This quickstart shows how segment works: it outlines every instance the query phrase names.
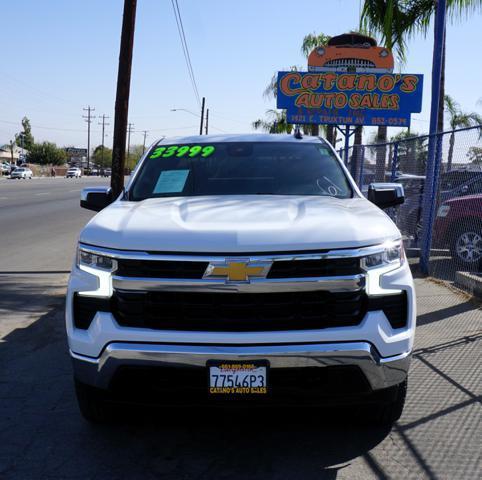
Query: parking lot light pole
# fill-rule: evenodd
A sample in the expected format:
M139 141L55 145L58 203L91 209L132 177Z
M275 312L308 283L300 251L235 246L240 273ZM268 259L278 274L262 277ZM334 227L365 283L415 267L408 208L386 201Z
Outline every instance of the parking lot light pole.
M203 97L202 100L201 112L200 121L200 130L199 135L202 135L203 133L203 123L204 119L205 101L205 97Z
M205 97L202 98L201 115L195 113L190 110L183 108L173 108L169 111L183 111L195 116L200 119L200 129L199 134L202 135L203 133L204 120L205 102ZM207 117L206 119L206 123L208 121Z

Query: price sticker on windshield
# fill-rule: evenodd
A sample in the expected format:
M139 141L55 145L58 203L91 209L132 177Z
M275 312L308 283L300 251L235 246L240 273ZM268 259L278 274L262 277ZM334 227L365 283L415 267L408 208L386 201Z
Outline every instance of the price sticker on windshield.
M211 145L207 145L203 146L197 145L192 146L186 145L172 145L168 146L156 147L149 156L150 159L163 158L175 157L179 158L186 157L193 158L199 156L205 158L211 156L215 151L215 147Z

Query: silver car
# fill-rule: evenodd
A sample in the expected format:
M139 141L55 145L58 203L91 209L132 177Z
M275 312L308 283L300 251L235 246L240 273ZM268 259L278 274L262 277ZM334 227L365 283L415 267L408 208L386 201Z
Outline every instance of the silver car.
M66 178L81 178L82 174L81 169L76 167L73 167L69 168L66 174Z
M29 168L21 167L17 168L15 168L15 170L11 173L10 178L13 179L32 179L33 173Z

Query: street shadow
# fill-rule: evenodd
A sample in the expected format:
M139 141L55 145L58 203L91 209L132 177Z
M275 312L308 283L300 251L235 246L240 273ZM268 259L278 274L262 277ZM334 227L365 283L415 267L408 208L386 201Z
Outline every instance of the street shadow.
M390 433L387 429L357 425L349 411L342 409L308 409L278 408L274 409L218 408L159 408L143 409L135 414L127 409L116 425L94 427L82 419L76 404L64 327L62 306L58 305L27 328L19 328L7 335L0 344L0 405L2 413L2 427L0 431L0 475L1 479L40 478L63 478L67 477L112 479L123 478L239 478L262 479L271 478L336 479L338 471L360 456L365 456Z
M471 299L467 299L465 302L454 305L436 310L423 314L417 315L417 326L421 326L429 324L435 322L447 319L457 315L466 314L469 312L475 312L481 309L477 303Z
M33 313L46 311L46 307L52 307L58 305L62 300L65 293L60 293L66 286L66 273L37 272L33 275L23 272L21 276L12 274L4 275L0 274L0 311L11 312L29 312Z

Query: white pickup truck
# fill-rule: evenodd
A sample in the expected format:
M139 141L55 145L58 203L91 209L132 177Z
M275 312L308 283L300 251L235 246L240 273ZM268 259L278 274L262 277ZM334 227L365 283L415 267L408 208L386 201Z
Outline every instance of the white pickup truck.
M403 186L395 184L371 184L366 200L329 143L318 137L259 135L197 136L167 139L155 143L140 161L121 196L113 199L109 188L84 189L80 205L99 212L82 231L69 283L66 306L66 325L80 412L90 421L105 421L112 416L114 402L151 403L230 403L318 405L360 404L374 422L393 423L402 413L416 320L414 287L398 229L382 209L403 203Z

